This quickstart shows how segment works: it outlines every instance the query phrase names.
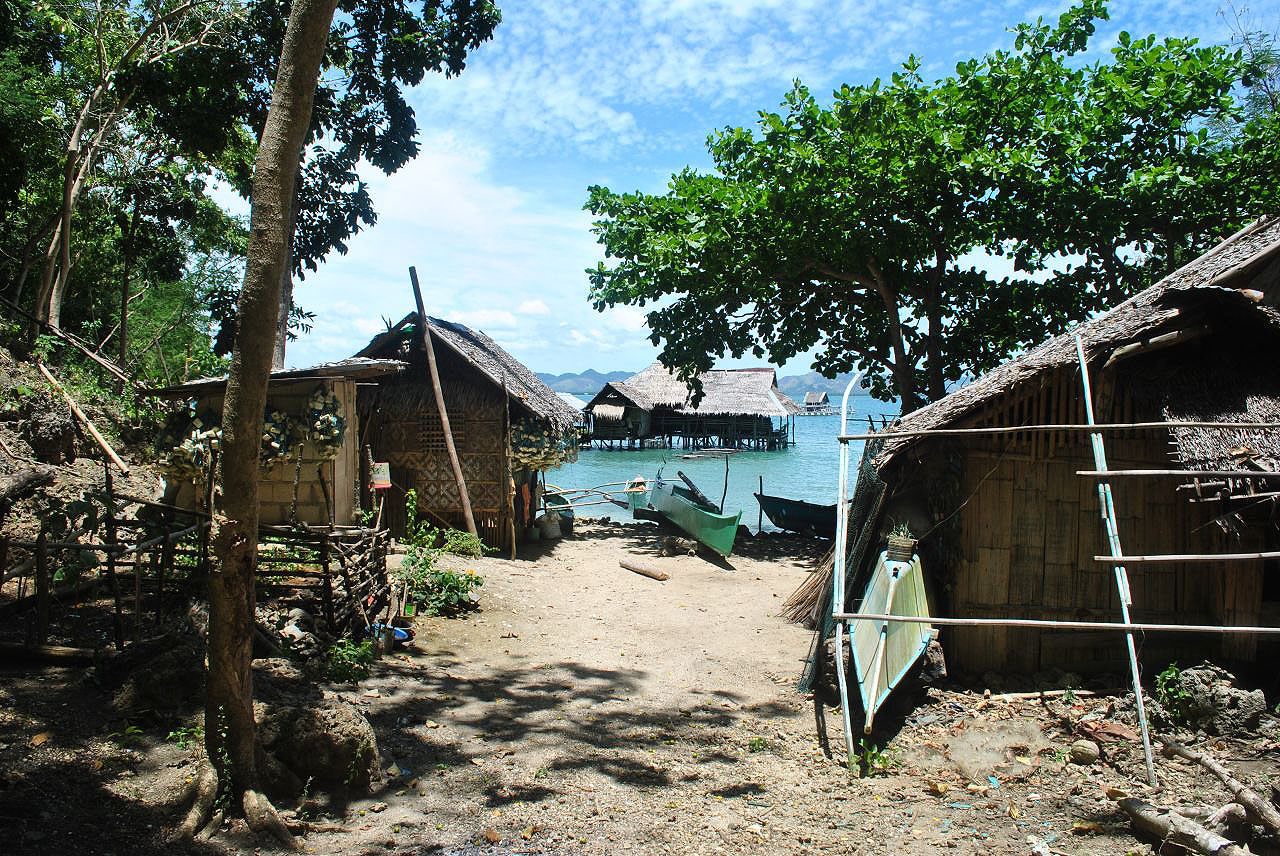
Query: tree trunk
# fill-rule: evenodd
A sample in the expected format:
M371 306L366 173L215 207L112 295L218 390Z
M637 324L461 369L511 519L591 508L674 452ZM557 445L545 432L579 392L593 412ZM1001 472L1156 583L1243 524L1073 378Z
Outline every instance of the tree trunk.
M275 337L290 210L302 144L310 122L315 89L337 0L296 0L292 3L270 107L255 162L245 276L238 308L238 324L224 405L221 463L221 512L215 516L215 564L209 579L210 614L206 700L206 749L224 787L240 799L251 826L262 805L257 793L256 741L252 705L251 660L258 516L259 458L263 416Z
M124 245L122 277L120 299L119 344L119 355L118 364L123 368L128 362L128 306L130 298L130 290L132 269L135 253L135 242L139 219L139 210L137 198L133 197L133 208L127 227Z
M284 369L288 337L288 320L293 307L293 254L292 250L298 215L300 182L302 165L300 160L295 182L293 196L289 211L289 218L286 235L286 254L281 273L281 288L279 310L272 364L273 370Z
M928 387L928 397L930 402L936 401L946 396L945 375L943 368L942 345L942 332L943 322L940 296L936 288L927 287L925 298L926 317L929 329L925 342L926 353L925 358Z

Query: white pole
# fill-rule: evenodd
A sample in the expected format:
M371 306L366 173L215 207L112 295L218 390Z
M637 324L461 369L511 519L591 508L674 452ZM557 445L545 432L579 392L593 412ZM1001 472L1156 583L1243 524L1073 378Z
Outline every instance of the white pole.
M1134 693L1137 717L1139 721L1149 782L1153 787L1158 785L1155 771L1133 631L1129 629L1125 635ZM1115 515L1113 499L1109 482L1101 480L1097 486L1102 516L1111 554L1117 556L1123 555ZM1077 354L1081 372L1085 409L1088 424L1093 425L1095 421L1087 362L1081 337L1077 331L1075 338ZM1118 588L1122 617L1125 624L1131 624L1129 608L1132 600L1128 577L1124 566L1118 563L1114 567L1116 583ZM1108 467L1101 433L1093 432L1090 436L1096 469L1105 472Z
M836 538L834 554L832 602L833 617L845 613L845 582L848 516L847 497L848 492L849 448L848 443L840 443ZM837 617L835 621L835 662L841 706L847 766L852 771L855 759L844 650L845 623ZM853 389L861 379L863 372L858 372L848 383L842 397L840 434L845 435L847 426L849 398Z

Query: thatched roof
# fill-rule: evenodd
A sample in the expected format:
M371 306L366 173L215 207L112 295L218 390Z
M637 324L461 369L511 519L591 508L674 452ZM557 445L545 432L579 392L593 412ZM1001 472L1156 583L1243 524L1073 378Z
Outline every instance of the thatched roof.
M1269 283L1276 271L1267 264L1280 256L1280 217L1260 219L1151 287L1087 322L1030 350L941 399L904 416L891 430L926 430L957 426L1019 385L1059 368L1077 362L1075 333L1080 333L1088 359L1092 362L1114 353L1118 348L1188 326L1188 319L1209 310L1221 317L1227 315L1250 320L1280 332L1280 312L1260 305L1258 289ZM920 438L888 439L876 462L881 468Z
M354 357L343 360L323 363L303 368L280 370L271 373L270 378L271 383L290 382L300 382L323 378L341 378L351 380L362 380L398 372L406 368L406 363L393 359L373 359L361 357ZM166 398L188 398L212 390L223 388L227 382L227 376L195 379L175 386L145 390L146 393Z
M483 333L456 323L428 316L433 346L447 348L476 369L498 388L505 384L511 399L534 416L562 431L578 423L578 412L563 401L530 370ZM405 353L405 345L411 350L417 340L417 312L411 312L389 330L376 336L355 356L363 357Z
M686 384L657 362L623 382L607 384L602 393L611 388L636 406L648 410L662 405L687 413L705 416L732 415L782 418L800 412L800 408L777 388L775 369L769 368L714 370L698 375L705 394L696 408L690 404L691 393Z
M829 403L829 397L827 392L819 391L810 391L805 394L804 403L807 406L824 405Z

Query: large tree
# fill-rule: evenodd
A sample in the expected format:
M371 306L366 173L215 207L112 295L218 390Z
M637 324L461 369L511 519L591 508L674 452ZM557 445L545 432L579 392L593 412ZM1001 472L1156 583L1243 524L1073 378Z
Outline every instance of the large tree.
M1107 61L1085 64L1080 57L1105 10L1100 0L1085 0L1051 26L1039 21L1017 27L1013 49L961 63L953 75L927 83L914 57L888 81L842 87L823 105L798 83L778 113L762 112L756 130L726 128L707 141L715 172L682 171L663 194L622 194L592 186L588 206L607 259L588 272L595 306L659 303L647 318L663 362L691 381L719 356L752 353L778 363L817 346L816 369L828 373L864 367L878 396L901 398L905 409L943 396L949 385L1119 299L1204 248L1248 217L1274 207L1278 175L1274 124L1262 119L1239 122L1239 133L1227 138L1209 133L1209 125L1243 117L1233 92L1254 70L1242 54L1186 39L1121 38ZM1011 276L992 274L1003 258Z
M289 213L290 262L284 267L275 360L281 362L292 306L293 277L315 269L330 252L345 253L351 237L376 221L376 213L358 169L363 162L391 175L418 154L417 122L402 89L420 83L429 72L452 76L463 72L468 52L490 38L501 17L493 0L379 0L340 0L329 40ZM241 158L225 158L226 173L240 193L248 194L247 156L253 151L242 140L257 138L265 120L273 66L284 32L286 0L249 0L232 38L195 50L173 74L166 70L142 82L139 96L152 102L167 130L206 152L240 152ZM228 316L225 323L230 331L237 319Z
M256 733L252 702L252 632L254 620L258 522L259 457L282 269L287 262L289 223L300 154L311 121L316 85L337 0L294 0L284 38L270 105L257 151L252 182L250 232L236 334L224 405L222 457L220 464L221 497L214 538L216 560L209 584L210 611L206 691L205 736L207 753L223 792L240 802L251 828L271 831L290 844L292 837L259 790Z

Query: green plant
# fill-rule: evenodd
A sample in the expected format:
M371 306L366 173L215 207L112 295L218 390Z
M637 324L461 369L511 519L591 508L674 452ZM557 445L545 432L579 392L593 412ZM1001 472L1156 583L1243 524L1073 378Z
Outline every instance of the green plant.
M334 643L326 653L324 670L326 678L332 681L354 683L368 677L374 659L373 642L367 641L357 643L344 639Z
M468 533L435 529L427 522L418 519L416 492L411 489L406 494L406 536L408 545L399 576L407 585L408 596L417 608L429 615L452 617L474 608L475 603L471 596L473 590L483 585L483 579L472 571L460 572L437 568L437 560L444 552L454 552L463 555L478 555L485 549L478 539Z
M895 521L892 525L889 535L892 537L914 538L909 525L906 521Z
M747 748L748 752L752 753L756 753L764 751L768 748L768 742L766 738L758 736L752 738L748 741Z
M898 766L900 762L893 752L881 749L877 744L869 743L864 739L859 739L854 758L858 765L859 777L865 778L887 774L890 769Z
M166 738L168 742L175 743L179 749L185 750L203 742L204 736L204 727L199 725L183 726L169 732Z
M126 724L122 731L112 732L107 735L107 739L120 746L126 748L130 748L135 747L141 744L143 732L139 726L130 724Z
M1155 689L1155 696L1168 719L1166 725L1183 725L1190 719L1192 698L1181 682L1182 671L1176 662L1170 664L1156 676Z
M410 585L410 595L426 615L453 617L474 608L476 604L470 593L475 589L483 585L483 578L471 571L459 572L442 569L433 569L422 580Z

